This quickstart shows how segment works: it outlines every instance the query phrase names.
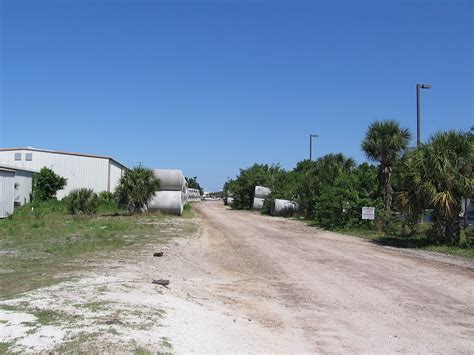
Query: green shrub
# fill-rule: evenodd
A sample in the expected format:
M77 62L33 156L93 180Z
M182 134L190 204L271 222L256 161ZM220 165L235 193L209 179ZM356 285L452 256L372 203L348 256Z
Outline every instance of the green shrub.
M114 194L110 192L106 191L103 191L98 194L99 203L102 205L107 205L114 204L116 203L116 199Z
M474 248L474 228L466 228L461 232L460 241L460 247L465 248Z
M67 179L60 176L56 174L50 169L44 166L40 171L40 172L33 175L32 184L32 190L33 200L40 201L46 201L55 198L57 192L65 187L67 183Z
M73 190L64 199L67 209L70 214L92 214L96 213L99 203L99 199L96 193L91 189L83 188L81 189Z
M152 170L139 166L130 170L126 170L119 182L119 184L115 192L119 206L127 209L131 212L141 212L147 209L148 202L153 196L160 186L160 181L154 174Z

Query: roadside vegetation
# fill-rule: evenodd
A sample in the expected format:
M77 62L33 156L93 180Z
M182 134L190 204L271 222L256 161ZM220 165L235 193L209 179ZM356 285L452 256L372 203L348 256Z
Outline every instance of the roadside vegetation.
M237 177L224 184L224 195L233 197L233 209L251 209L255 185L270 187L272 192L265 202L262 213L269 214L272 201L276 198L292 200L299 204L301 218L316 226L331 230L339 231L373 240L378 243L400 247L421 248L470 257L474 257L474 229L467 225L467 216L461 216L463 199L473 198L474 130L439 132L417 147L409 147L411 133L393 120L375 122L370 125L360 147L371 163L356 164L353 159L341 153L328 154L314 161L305 160L298 162L293 170L285 170L279 165L257 164L241 170ZM375 221L361 220L361 208L370 206L376 209ZM424 215L428 221L420 223Z
M32 202L19 208L9 217L0 221L0 299L12 297L20 293L60 281L68 272L77 271L79 264L75 261L94 252L106 252L136 245L166 241L169 237L164 230L158 230L155 223L166 217L158 213L146 213L146 202L150 196L159 186L159 181L150 174L151 171L142 167L137 167L125 173L115 193L103 192L97 194L89 189L79 189L73 191L60 201L55 198L57 191L63 188L64 179L45 167L35 178ZM185 207L185 218L192 218L191 204Z

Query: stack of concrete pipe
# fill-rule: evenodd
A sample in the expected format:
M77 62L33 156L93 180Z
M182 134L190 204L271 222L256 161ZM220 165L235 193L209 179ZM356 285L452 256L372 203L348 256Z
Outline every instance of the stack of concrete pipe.
M187 201L190 202L194 202L201 201L201 197L200 190L198 189L194 189L188 188L187 191Z
M253 208L259 210L263 208L263 205L266 197L268 197L271 193L271 189L266 187L260 186L256 186L254 191Z
M270 213L273 216L288 216L292 215L298 211L299 209L299 204L296 202L288 200L280 199L275 199L272 203Z
M224 199L224 204L230 206L232 206L234 200L233 195L233 193L232 192L228 192L226 197Z
M161 182L159 191L156 191L154 197L149 201L148 208L150 210L157 210L162 212L171 214L182 215L184 205L187 201L187 183L181 170L163 169L155 169L154 174Z

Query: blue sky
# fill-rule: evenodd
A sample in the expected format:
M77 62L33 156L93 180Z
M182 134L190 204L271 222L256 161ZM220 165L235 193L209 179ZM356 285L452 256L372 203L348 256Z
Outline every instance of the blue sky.
M0 147L23 146L110 155L131 166L141 162L148 167L182 168L187 176L197 176L205 188L213 190L221 188L223 182L254 162L278 163L290 169L300 160L308 157L308 133L320 134L314 145L315 158L330 152L342 152L364 162L360 144L368 124L377 119L395 118L416 135L416 107L415 84L420 81L434 86L422 96L422 139L439 129L464 129L473 124L473 6L471 1L448 0L444 1L220 1L60 0L50 1L0 0L1 44L0 82L1 86Z

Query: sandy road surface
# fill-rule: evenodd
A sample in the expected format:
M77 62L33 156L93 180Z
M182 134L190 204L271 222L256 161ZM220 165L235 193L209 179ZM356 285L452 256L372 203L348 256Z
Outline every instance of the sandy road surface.
M404 251L375 245L363 240L318 230L296 221L266 217L253 213L229 210L218 203L209 202L196 205L209 244L208 257L214 264L234 277L220 286L213 296L217 299L228 299L231 307L238 309L267 327L287 336L289 341L295 341L295 351L303 350L321 352L403 352L468 353L474 351L474 263L465 260L426 252Z

